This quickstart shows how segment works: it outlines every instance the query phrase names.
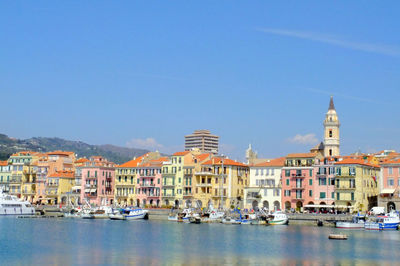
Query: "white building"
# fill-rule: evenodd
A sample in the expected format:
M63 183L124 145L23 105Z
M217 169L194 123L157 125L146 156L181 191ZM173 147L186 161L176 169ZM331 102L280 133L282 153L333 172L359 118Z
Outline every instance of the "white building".
M274 159L268 161L250 166L250 179L249 186L245 188L244 196L245 204L245 208L252 209L256 207L261 208L266 208L271 211L281 209L281 177L282 167L284 166L285 158L284 157L280 158Z

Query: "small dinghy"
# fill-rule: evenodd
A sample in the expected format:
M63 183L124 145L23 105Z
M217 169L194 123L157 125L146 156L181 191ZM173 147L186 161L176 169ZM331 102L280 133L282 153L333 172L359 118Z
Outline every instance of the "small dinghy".
M348 236L343 234L330 234L329 237L329 239L340 240L347 240L348 238Z

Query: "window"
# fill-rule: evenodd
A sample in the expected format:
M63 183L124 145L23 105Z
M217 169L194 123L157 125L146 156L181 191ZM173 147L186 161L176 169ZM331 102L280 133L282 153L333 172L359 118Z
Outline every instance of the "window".
M131 184L133 184L133 177L131 177Z
M121 176L119 176L119 182L121 182Z
M260 174L262 177L263 173L263 169L260 169Z
M394 179L393 178L389 178L387 182L389 184L387 185L391 187L392 186L394 186Z
M393 174L393 168L391 167L388 168L388 173L391 174Z
M312 181L314 180L310 179L309 180L309 185L312 186Z
M309 190L309 195L311 198L313 194L312 191L313 190Z
M355 167L349 167L349 175L351 176L355 176L356 172L356 171Z
M271 175L274 175L274 169L271 169Z
M331 138L333 134L332 135L332 130L329 130L329 137Z
M285 170L285 176L288 177L290 176L290 170Z
M289 186L289 184L290 180L288 179L286 179L286 185Z
M329 156L332 156L332 149L329 149Z
M320 192L320 199L325 199L326 197L326 192Z
M331 198L334 199L334 194L336 193L332 192L331 194Z
M354 192L351 192L351 200L354 201Z
M255 175L258 176L259 174L259 169L256 169L256 171Z
M340 200L340 193L338 191L336 194L336 200Z

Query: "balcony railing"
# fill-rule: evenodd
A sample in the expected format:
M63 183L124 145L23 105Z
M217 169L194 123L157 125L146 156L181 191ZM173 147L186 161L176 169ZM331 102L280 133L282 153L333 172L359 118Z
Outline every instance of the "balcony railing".
M212 183L199 183L195 185L198 187L212 187Z

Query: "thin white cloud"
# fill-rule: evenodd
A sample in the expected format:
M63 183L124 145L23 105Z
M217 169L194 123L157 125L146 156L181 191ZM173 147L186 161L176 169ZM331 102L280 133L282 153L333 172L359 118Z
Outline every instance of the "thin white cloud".
M325 43L350 49L386 55L391 56L400 56L400 47L380 44L365 43L359 42L349 41L337 36L312 32L281 29L267 28L258 28L255 30L262 32L275 35L286 36L303 39Z
M304 135L298 134L293 137L288 139L289 142L291 143L305 145L313 145L318 143L319 141L314 133L309 133L311 134L306 134Z
M163 149L164 147L163 145L158 143L155 139L150 137L151 138L139 139L141 138L136 138L129 140L126 144L127 147L132 148L138 148L152 150L159 149Z

